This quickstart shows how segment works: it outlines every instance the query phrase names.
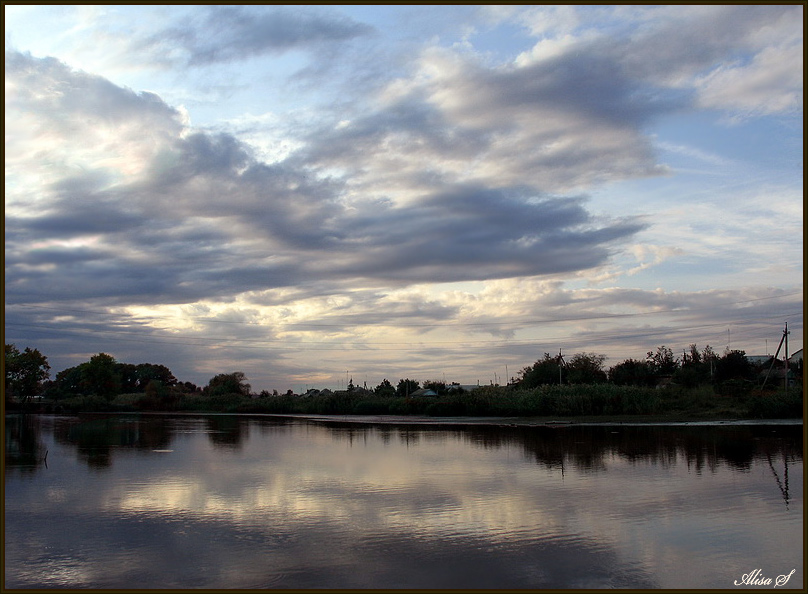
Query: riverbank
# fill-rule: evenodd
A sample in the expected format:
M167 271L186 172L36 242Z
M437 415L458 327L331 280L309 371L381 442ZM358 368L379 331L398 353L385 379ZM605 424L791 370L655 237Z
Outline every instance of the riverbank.
M684 422L803 418L803 394L800 388L766 392L749 389L728 393L716 392L712 386L689 388L672 386L662 389L604 384L590 385L547 385L532 389L512 389L494 386L463 393L428 397L400 397L348 392L314 396L278 395L254 397L237 394L178 393L169 391L158 395L141 393L122 394L109 398L93 395L30 402L14 407L6 403L7 412L78 413L95 412L208 412L288 415L416 418L484 418L507 419L510 424L516 419L540 419L582 422Z
M259 416L283 419L294 419L327 423L365 424L420 425L440 426L445 425L461 426L466 425L479 425L509 427L551 427L560 428L572 426L697 426L786 425L793 426L804 424L802 419L716 419L706 420L673 418L662 416L582 417L572 418L536 417L449 417L370 415L316 415L294 414L268 414Z
M803 426L803 418L756 419L684 417L680 415L642 415L559 417L535 416L522 417L504 416L450 416L438 417L422 415L359 415L337 414L326 415L290 413L286 414L243 412L179 411L109 411L82 411L74 414L94 416L122 415L187 417L210 416L229 416L233 415L295 421L308 421L326 424L363 425L450 426L490 426L507 428L542 427L555 428L593 426L766 426ZM23 411L7 411L6 414L19 414ZM33 414L59 414L41 412Z

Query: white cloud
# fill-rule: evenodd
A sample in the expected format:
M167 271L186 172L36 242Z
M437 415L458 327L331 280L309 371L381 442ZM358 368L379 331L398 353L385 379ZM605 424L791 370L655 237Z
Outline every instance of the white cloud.
M780 131L767 114L802 114L802 35L794 7L512 7L462 11L451 27L432 22L427 35L391 22L384 36L371 36L359 20L309 8L304 16L279 8L291 31L277 31L270 8L208 9L184 20L185 7L67 10L67 25L40 8L59 43L38 39L23 12L14 22L29 24L6 54L6 300L17 339L44 336L62 361L100 350L151 359L160 354L179 377L185 370L200 382L242 360L255 388L273 388L273 378L327 378L347 364L381 376L449 370L464 382L482 364L527 364L546 349L612 349L613 356L640 356L658 340L684 340L689 328L672 309L703 308L687 322L703 328L744 318L731 303L802 290L802 189L778 175L801 160L802 132L788 129L789 163L779 162L776 142L764 156L751 140ZM740 121L733 136L716 134L711 111L757 119ZM52 52L56 59L27 55L26 35ZM235 25L209 38L205 35L216 13ZM695 161L701 171L667 167L658 160L661 151L677 163ZM534 36L524 41L511 36L515 27ZM252 34L270 31L279 34L268 40ZM474 47L484 38L496 51Z
M790 115L801 115L803 104L803 63L804 49L801 40L799 44L794 44L787 47L769 47L756 54L750 64L736 64L719 67L708 74L697 79L696 84L699 90L699 103L702 107L727 109L742 116L780 113Z

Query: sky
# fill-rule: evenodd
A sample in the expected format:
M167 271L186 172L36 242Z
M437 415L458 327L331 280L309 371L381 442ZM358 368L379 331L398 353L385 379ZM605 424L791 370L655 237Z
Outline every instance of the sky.
M608 367L666 345L679 355L691 345L774 355L788 324L789 354L803 347L803 10L800 6L5 6L5 342L38 349L49 358L52 375L104 351L122 362L166 364L179 380L204 385L216 374L244 371L254 391L378 385L385 377L501 385L545 354L603 353Z

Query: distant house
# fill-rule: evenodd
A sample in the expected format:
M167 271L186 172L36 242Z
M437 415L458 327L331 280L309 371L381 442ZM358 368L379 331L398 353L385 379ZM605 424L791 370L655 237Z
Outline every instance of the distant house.
M427 388L422 388L415 391L410 394L411 397L433 397L439 395L435 391Z
M770 366L772 363L773 355L747 355L746 358L754 367ZM796 365L803 360L803 349L800 349L788 357L789 365ZM777 360L782 362L782 358Z
M461 391L470 392L479 388L480 386L476 384L469 384L465 385L457 383L452 383L447 386L447 391L451 392L456 391Z
M796 365L803 360L803 349L799 349L799 350L789 357L789 364L792 365Z
M752 364L752 366L757 368L762 366L771 364L772 355L746 355L746 359Z
M333 395L340 397L346 397L355 396L366 397L373 396L375 392L362 387L357 386L348 391L348 389L342 390L337 390L333 392ZM324 390L319 394L324 395L329 390Z
M774 360L770 357L768 363L762 366L758 367L758 376L759 380L768 382L768 384L782 384L788 374L788 386L794 385L800 376L798 374L798 367L802 361L802 348L788 358L788 365L786 366L783 359Z

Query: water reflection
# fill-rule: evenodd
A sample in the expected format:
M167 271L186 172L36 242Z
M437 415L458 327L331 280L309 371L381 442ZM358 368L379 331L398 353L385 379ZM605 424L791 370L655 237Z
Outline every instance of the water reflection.
M789 503L788 467L789 460L783 451L783 469L782 471L783 477L782 481L773 463L771 454L767 453L767 460L778 487L783 497L786 507Z
M249 418L235 415L213 415L205 418L208 437L213 445L226 448L239 449L243 440L249 436Z
M329 428L334 439L352 441L359 435L378 435L384 443L388 443L391 435L395 433L404 445L417 445L422 439L439 443L452 437L489 450L519 445L527 457L550 469L560 469L566 465L585 472L605 471L609 459L615 455L633 462L644 461L665 467L682 461L698 474L706 470L713 472L722 463L743 471L748 470L756 458L778 456L794 461L803 461L803 430L801 425L755 425L689 426L685 425L547 426L530 426L508 427L480 425L454 426L423 425L377 426L339 422L318 421Z
M787 495L787 464L803 460L803 431L801 425L650 426L534 426L504 427L492 425L400 425L318 421L317 425L325 426L334 441L367 445L369 435L388 446L393 438L406 447L417 446L423 441L434 444L458 440L487 450L518 446L529 459L550 469L572 468L582 472L603 472L614 455L632 462L643 461L664 467L681 462L698 474L704 471L715 472L720 463L747 472L756 458L767 458L785 499ZM44 463L45 448L39 435L44 423L51 424L55 440L62 444L76 446L79 455L90 467L103 468L112 465L114 453L126 448L142 450L168 450L179 432L205 433L212 446L238 450L249 438L251 426L262 433L301 422L280 418L217 414L196 417L163 415L94 415L52 418L35 415L7 415L6 420L6 465L23 466L31 470ZM772 460L783 459L786 464L778 473Z
M32 415L7 415L5 422L5 462L6 466L20 469L24 471L31 472L41 465L47 467L47 449L44 445L40 436L40 430L39 417Z
M119 588L726 588L754 567L776 576L797 569L789 587L802 586L802 426L674 427L528 427L373 425L225 415L89 415L80 417L6 417L6 463L13 471L6 475L6 587ZM36 456L50 448L49 468L36 463Z
M61 417L57 419L53 426L53 436L58 443L76 446L79 457L94 469L106 469L112 465L114 453L122 448L132 448L138 450L166 449L172 440L175 429L170 419L156 416L150 417L147 423L136 417L116 416L90 416L86 418Z

